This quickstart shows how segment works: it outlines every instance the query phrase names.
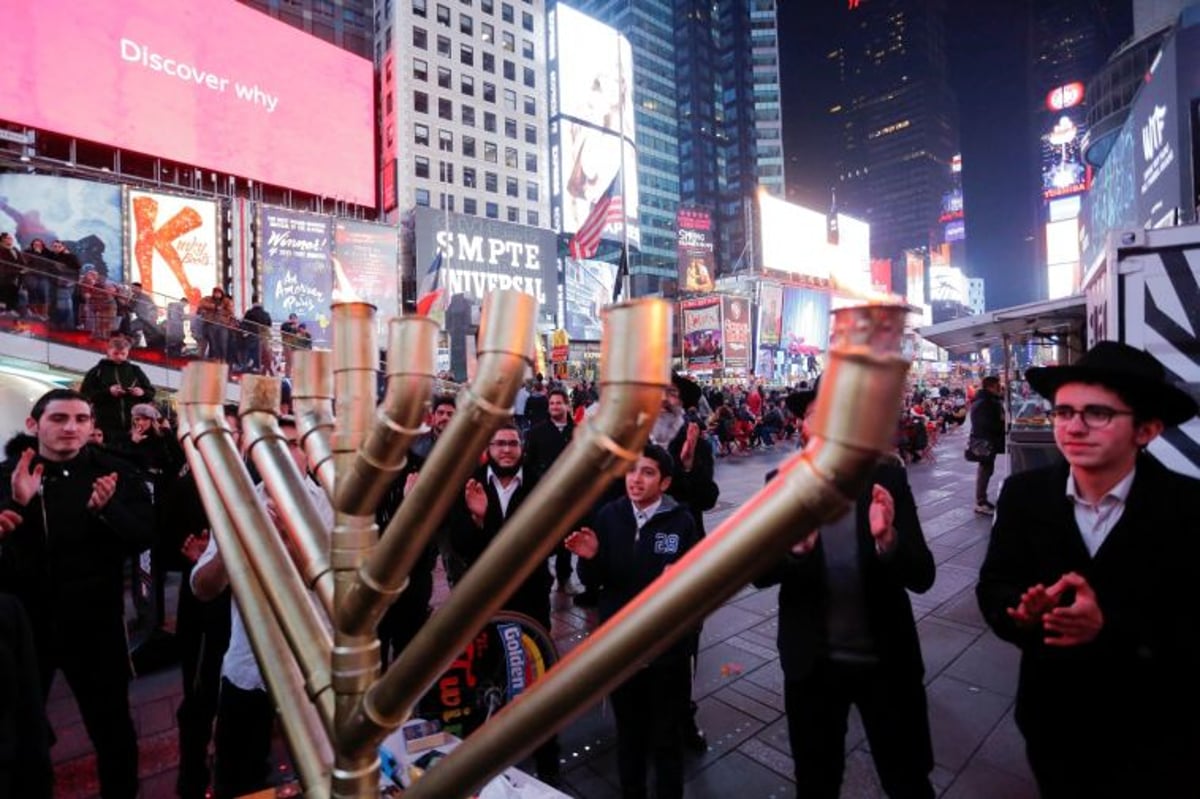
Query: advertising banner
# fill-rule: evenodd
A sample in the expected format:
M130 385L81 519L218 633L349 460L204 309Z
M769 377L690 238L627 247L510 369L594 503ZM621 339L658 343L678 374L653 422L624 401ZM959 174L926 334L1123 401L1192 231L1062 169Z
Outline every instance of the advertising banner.
M707 210L695 208L680 208L677 213L677 260L679 268L679 289L684 292L708 292L714 289L715 260L713 227L711 214Z
M129 282L139 282L161 307L183 298L193 307L216 286L228 291L221 274L219 211L215 202L179 196L127 189L128 250L131 254Z
M12 232L21 248L28 249L32 239L40 238L48 245L55 240L61 240L77 257L85 270L90 266L111 280L123 281L122 194L119 186L54 176L7 173L0 173L0 230Z
M618 178L625 219L623 234L620 222L610 222L604 235L609 238L625 235L634 246L640 246L637 161L633 96L633 57L629 41L616 30L568 6L559 3L549 18L552 138L552 189L555 193L556 223L564 233L576 233L606 189Z
M688 371L710 371L723 368L724 364L722 341L722 298L717 295L703 298L685 300L680 303L681 317L681 335L684 369Z
M751 303L743 297L722 297L724 368L727 373L746 374L750 368L751 338L750 322L751 316Z
M442 256L442 280L448 299L460 294L480 304L486 294L496 289L515 289L531 294L539 300L541 314L553 315L558 306L557 287L557 237L552 231L479 217L444 212L420 206L414 210L416 266L418 274L422 274L439 252Z
M21 34L9 37L0 51L0 106L9 121L93 141L118 143L120 147L188 165L367 205L375 206L373 64L369 61L232 0L190 3L149 0L40 0L32 3L5 4L4 29Z
M830 318L830 293L824 292L788 287L784 289L782 345L790 355L815 355L826 350L828 346Z
M386 343L388 320L400 312L400 294L398 274L398 230L394 227L351 220L338 219L334 224L334 252L343 273L336 276L335 284L344 288L349 295L375 305L377 309L376 319L381 347Z
M1043 130L1041 138L1042 193L1046 200L1087 191L1090 181L1090 168L1084 163L1081 144L1087 130L1084 83L1077 81L1055 87L1045 97L1045 111L1039 123Z
M906 298L910 304L919 306L926 303L925 280L925 261L922 253L910 250L904 251L905 263L906 287Z
M774 347L778 346L780 342L780 331L782 318L783 290L781 285L764 281L759 284L759 306L758 341L759 346Z
M566 331L572 340L599 341L602 335L601 310L611 303L617 268L616 264L592 260L579 260L567 258L565 262L564 284L565 300Z
M331 219L325 217L271 207L261 207L259 213L259 261L263 305L275 322L282 323L292 314L296 314L299 322L306 324L316 346L326 345L329 341L330 308L334 283L330 258L331 250Z

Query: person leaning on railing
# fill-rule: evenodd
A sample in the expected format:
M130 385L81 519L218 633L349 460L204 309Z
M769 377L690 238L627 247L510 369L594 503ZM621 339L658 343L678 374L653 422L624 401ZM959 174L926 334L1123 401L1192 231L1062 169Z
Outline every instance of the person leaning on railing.
M25 263L22 253L16 247L12 234L5 232L0 234L0 304L4 304L4 309L9 312L17 312L21 273Z

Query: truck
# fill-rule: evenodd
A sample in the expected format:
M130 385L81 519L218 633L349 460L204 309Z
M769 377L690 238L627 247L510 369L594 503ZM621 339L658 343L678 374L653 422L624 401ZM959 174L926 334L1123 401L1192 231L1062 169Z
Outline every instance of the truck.
M1082 288L1086 301L1086 335L1088 348L1103 340L1116 340L1147 351L1165 365L1170 380L1200 399L1200 223L1179 226L1109 232L1103 251L1084 275ZM1182 426L1164 431L1149 447L1150 452L1172 470L1200 478L1200 418L1194 418Z

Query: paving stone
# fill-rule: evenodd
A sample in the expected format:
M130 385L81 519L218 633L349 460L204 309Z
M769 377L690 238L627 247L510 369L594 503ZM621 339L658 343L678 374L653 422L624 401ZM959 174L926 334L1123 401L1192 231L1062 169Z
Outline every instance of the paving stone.
M842 789L840 795L841 799L886 799L886 795L880 785L873 761L869 753L863 750L850 751L847 757L843 774Z
M709 694L727 685L729 681L755 669L768 661L767 657L756 655L726 643L718 643L705 649L700 652L693 684L693 697L698 698Z
M944 795L944 799L1037 799L1038 792L1034 783L982 762L970 762L960 773Z
M776 720L784 712L781 704L771 704L759 702L730 686L718 692L712 696L719 701L723 702L755 718L764 723L770 723Z
M773 660L752 671L746 672L742 678L780 696L783 696L783 674L778 660Z
M728 604L717 609L705 619L701 635L701 646L706 647L714 643L725 640L761 622L763 615Z
M924 605L939 605L953 597L964 589L974 585L978 579L978 570L948 565L938 566L934 583L929 590L921 594L914 594L914 599Z
M1015 697L1020 655L1018 648L996 637L988 630L975 641L946 669L945 673L968 683L982 687L1004 696Z
M986 628L986 624L979 609L975 593L975 586L973 585L964 589L958 594L935 609L933 616L941 621L947 621L981 630Z
M777 613L778 603L778 586L772 586L761 590L751 590L747 593L733 600L732 603L738 607L751 612L756 613L760 616L772 616Z
M1018 729L1011 710L999 722L985 741L972 762L982 762L1033 783L1034 779L1027 760L1024 739Z
M717 759L738 747L746 740L762 731L766 726L766 722L712 696L698 701L697 723L704 732L708 742L708 752L695 760L707 762Z
M954 558L960 551L956 548L947 546L937 543L929 543L928 547L933 555L935 564L942 564Z
M961 770L986 738L1013 702L1010 698L944 675L932 681L927 687L930 723L934 746L935 762L953 771Z
M786 716L781 716L778 720L766 727L755 737L766 744L790 755L790 742L788 732Z
M793 761L789 754L763 742L761 738L756 737L750 739L741 745L737 751L759 764L764 766L787 779L791 780L794 774Z
M948 561L950 565L972 568L977 570L982 564L986 555L990 534L959 551Z
M925 668L925 682L929 682L941 673L945 667L956 660L979 636L979 631L968 631L957 625L943 623L932 617L927 616L919 622L917 626Z
M689 799L728 799L732 797L754 797L758 799L789 799L795 795L794 788L790 780L739 752L735 752L708 765L685 783L685 796Z
M772 644L764 646L756 640L744 635L739 635L731 638L727 641L730 645L754 655L767 659L771 659L777 655L777 647Z

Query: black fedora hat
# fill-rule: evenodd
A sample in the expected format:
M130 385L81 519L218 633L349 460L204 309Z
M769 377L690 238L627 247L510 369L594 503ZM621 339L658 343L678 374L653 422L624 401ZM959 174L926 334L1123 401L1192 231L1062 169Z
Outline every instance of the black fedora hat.
M1057 390L1065 384L1075 382L1102 385L1120 393L1140 415L1161 420L1167 428L1179 425L1196 416L1198 409L1196 400L1189 394L1169 381L1163 364L1147 352L1119 342L1103 341L1096 344L1073 365L1031 368L1025 373L1029 384L1042 396L1053 401Z
M799 417L803 416L807 408L815 399L819 391L820 385L820 377L818 377L810 389L804 389L791 392L787 395L784 401L786 406L795 416Z
M700 386L694 381L676 372L672 372L672 385L678 390L682 404L685 409L696 407L699 403L702 393Z

